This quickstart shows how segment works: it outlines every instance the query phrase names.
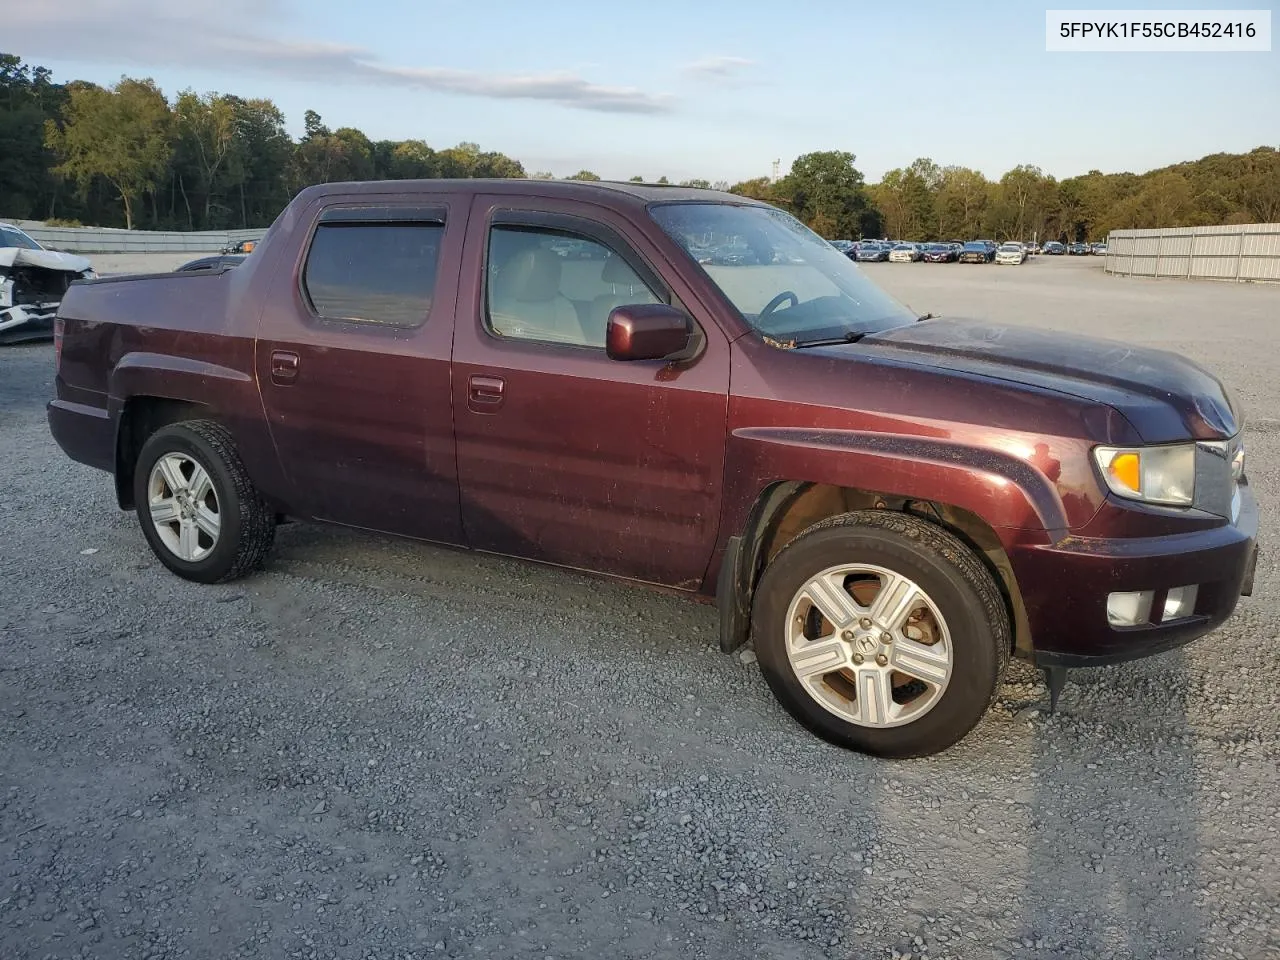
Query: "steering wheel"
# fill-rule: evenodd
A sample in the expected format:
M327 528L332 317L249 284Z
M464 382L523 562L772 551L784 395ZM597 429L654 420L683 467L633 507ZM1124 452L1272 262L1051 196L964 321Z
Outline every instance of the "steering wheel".
M774 297L767 303L758 316L762 318L771 314L784 302L789 300L792 307L797 306L799 302L798 297L793 291L788 290L780 293Z

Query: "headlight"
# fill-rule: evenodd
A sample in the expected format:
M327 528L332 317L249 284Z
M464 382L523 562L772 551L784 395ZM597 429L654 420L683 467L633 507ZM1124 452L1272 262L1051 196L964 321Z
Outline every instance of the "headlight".
M1097 447L1094 452L1097 463L1109 488L1119 496L1151 503L1182 506L1193 504L1195 481L1195 443L1174 445L1131 448Z

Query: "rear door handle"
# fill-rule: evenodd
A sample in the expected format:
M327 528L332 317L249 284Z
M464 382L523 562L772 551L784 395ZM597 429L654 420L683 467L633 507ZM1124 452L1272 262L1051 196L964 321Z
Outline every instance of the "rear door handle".
M289 351L277 350L271 354L271 379L278 384L288 384L295 381L298 373L299 358L297 354Z
M481 412L491 412L503 403L505 382L502 378L492 376L472 375L469 379L469 400L468 404L471 409Z

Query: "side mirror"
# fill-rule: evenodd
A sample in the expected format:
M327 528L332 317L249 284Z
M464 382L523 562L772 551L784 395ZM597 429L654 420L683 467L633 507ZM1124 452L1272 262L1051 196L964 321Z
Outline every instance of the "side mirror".
M693 332L691 321L682 311L668 305L659 303L618 306L609 315L606 334L606 350L610 359L619 361L658 360L672 358L688 350Z

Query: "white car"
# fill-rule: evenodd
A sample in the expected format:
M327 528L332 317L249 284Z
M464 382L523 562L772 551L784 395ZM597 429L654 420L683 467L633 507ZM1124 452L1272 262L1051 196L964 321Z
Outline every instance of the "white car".
M889 254L889 262L913 262L921 260L922 253L917 245L909 243L899 243L892 248Z
M995 264L1006 264L1021 265L1027 258L1026 250L1021 243L1013 242L1007 242L998 246L995 258Z
M88 259L70 254L46 250L36 241L16 226L0 222L0 343L10 343L33 339L44 339L52 336L54 318L62 298L72 281L79 279L92 279L96 276Z

